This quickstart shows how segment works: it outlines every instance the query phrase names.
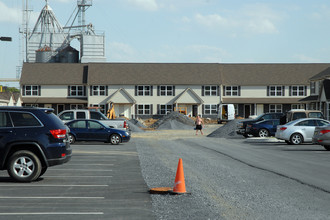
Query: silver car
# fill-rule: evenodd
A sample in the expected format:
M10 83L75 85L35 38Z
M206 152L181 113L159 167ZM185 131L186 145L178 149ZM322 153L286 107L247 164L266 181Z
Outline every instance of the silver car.
M326 150L330 150L330 126L328 125L329 126L316 127L315 130L314 135L312 139L312 142L315 144L319 144L323 146Z
M298 119L290 122L284 125L281 125L277 126L277 130L276 131L275 136L277 139L284 140L288 144L296 144L294 145L305 143L312 142L312 138L314 134L315 127L318 126L322 126L329 125L330 123L329 121L323 119L311 118L301 118L303 119Z

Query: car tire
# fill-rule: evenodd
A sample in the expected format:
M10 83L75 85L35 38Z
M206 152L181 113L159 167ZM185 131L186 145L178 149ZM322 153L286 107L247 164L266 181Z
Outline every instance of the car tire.
M269 137L269 131L266 129L260 129L258 133L259 137Z
M298 145L303 143L303 138L301 134L295 133L296 134L292 134L290 138L290 142L295 145Z
M68 137L70 144L74 144L76 140L75 139L74 135L70 133Z
M288 145L292 145L292 143L290 141L286 140L285 141Z
M112 134L110 137L110 143L113 145L117 145L121 142L121 138L120 135L116 134Z
M9 175L15 180L19 182L30 182L35 180L40 176L42 167L40 160L35 154L30 151L22 150L23 151L18 151L16 152L9 158L8 163L7 170Z
M325 145L323 146L326 150L330 151L330 145Z
M40 177L46 172L48 167L46 166L44 167L42 167L41 172L39 176Z

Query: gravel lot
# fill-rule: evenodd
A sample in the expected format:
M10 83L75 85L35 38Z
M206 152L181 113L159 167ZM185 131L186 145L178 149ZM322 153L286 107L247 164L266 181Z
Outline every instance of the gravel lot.
M173 187L179 157L183 159L183 164L187 191L191 193L186 195L151 195L153 203L154 212L158 219L328 219L330 215L328 202L330 198L329 193L319 190L277 173L252 165L231 157L220 151L224 149L237 146L243 143L246 139L237 137L233 139L221 138L210 138L206 136L217 130L222 125L207 125L204 130L205 136L196 136L194 130L175 130L149 131L142 133L134 133L133 137L139 156L143 177L149 188L158 187ZM217 131L223 134L223 130Z

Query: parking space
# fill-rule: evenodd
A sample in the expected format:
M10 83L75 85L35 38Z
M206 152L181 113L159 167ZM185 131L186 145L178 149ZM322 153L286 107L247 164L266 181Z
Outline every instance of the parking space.
M8 176L7 171L1 171L0 180L0 219L101 219L111 219L116 218L131 219L138 216L144 219L153 219L150 196L147 192L147 187L142 177L138 157L134 143L131 142L126 144L121 144L117 146L97 143L81 144L72 145L73 151L73 156L71 161L66 164L49 168L45 174L35 182L29 183L15 183Z

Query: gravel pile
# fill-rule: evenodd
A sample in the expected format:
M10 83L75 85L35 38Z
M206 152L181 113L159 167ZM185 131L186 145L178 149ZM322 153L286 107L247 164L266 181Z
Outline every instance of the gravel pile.
M130 128L131 132L146 132L140 128L139 124L135 122L137 120L128 120L127 123L128 121L129 130ZM141 124L140 121L139 123Z
M236 133L237 125L237 123L240 121L238 120L233 120L226 123L226 124L220 127L208 135L207 136L207 137L220 138L228 138L232 139L237 138L243 138L243 136Z
M178 129L176 130L185 129L192 129L194 125L194 121L190 118L178 112L171 112L171 113L167 115L160 119L156 122L150 126L151 128L167 130L172 129Z

